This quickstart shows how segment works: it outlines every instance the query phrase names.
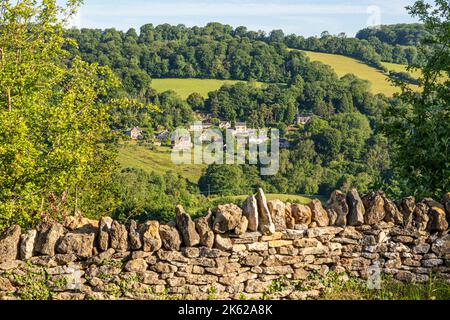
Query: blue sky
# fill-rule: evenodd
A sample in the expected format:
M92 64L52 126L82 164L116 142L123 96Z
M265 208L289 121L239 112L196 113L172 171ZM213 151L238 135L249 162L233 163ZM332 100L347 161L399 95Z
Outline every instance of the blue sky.
M260 30L269 31L275 29L282 29L287 33L294 33L306 36L317 35L326 30L334 34L345 32L352 37L359 30L369 25L415 22L405 10L405 6L412 4L413 0L287 0L222 0L216 1L206 0L84 0L85 3L72 23L76 27L105 28L114 27L121 30L126 30L132 27L137 29L142 25L147 23L160 24L164 23L202 26L211 21L224 23L236 26L245 25L251 30Z

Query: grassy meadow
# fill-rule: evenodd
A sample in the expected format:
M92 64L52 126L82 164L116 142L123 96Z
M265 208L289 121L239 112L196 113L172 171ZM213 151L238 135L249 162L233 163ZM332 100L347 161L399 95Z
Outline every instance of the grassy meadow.
M195 92L200 94L206 98L209 92L218 90L221 87L226 84L235 84L243 81L227 80L203 79L195 79L191 78L185 79L167 78L169 79L152 79L152 87L159 92L171 90L175 91L181 98L185 99L191 94ZM255 85L259 87L263 85L263 83L255 82Z
M388 96L393 96L394 92L395 94L401 91L393 85L389 80L389 77L375 68L369 66L364 63L352 58L340 55L315 52L303 51L312 61L319 61L332 67L340 78L348 73L352 73L361 79L368 80L371 84L371 90L373 94L383 93Z
M140 145L134 142L128 142L121 145L119 149L118 162L122 168L134 168L141 169L147 172L154 172L159 174L163 174L169 171L172 171L178 173L185 178L196 184L202 175L202 170L207 166L203 165L175 165L171 159L171 149L167 147L155 147L152 149L146 145Z

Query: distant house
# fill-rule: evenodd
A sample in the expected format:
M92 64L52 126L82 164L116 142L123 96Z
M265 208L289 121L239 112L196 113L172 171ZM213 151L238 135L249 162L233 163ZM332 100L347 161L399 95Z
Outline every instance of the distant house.
M297 114L296 119L296 124L299 125L305 125L309 123L314 115L311 113L307 114Z
M127 135L133 140L142 140L144 137L143 132L140 128L136 127L133 128L128 130L124 133Z
M194 122L191 126L190 124L189 131L192 132L202 132L203 130L203 123L201 122Z
M246 122L236 122L234 128L236 134L247 134L248 132L247 126Z
M231 123L227 121L221 121L219 125L219 128L222 129L227 129L231 128Z
M172 141L172 144L173 150L177 151L182 150L190 150L192 147L192 141L190 136L182 136L177 139Z
M155 139L160 141L165 140L169 138L170 138L170 132L167 130L166 130L159 133L155 136Z

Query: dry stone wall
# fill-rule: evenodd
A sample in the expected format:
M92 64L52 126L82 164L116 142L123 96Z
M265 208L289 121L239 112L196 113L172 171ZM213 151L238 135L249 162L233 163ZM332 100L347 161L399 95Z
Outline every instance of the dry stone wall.
M95 222L79 216L66 219L63 224L43 220L32 230L24 231L18 226L10 227L0 241L0 299L157 299L161 298L196 299L224 299L261 298L280 279L296 284L298 290L285 290L271 298L300 299L319 296L321 287L307 287L311 274L325 274L331 270L337 274L367 279L373 270L388 274L401 281L427 281L430 274L437 274L450 281L450 237L448 230L450 211L450 193L446 194L441 202L425 199L418 203L411 197L392 202L381 192L372 192L361 198L357 190L353 189L346 193L334 191L325 207L316 199L308 205L284 203L280 201L267 201L263 191L259 190L256 196L251 196L240 206L233 204L219 206L194 222L181 206L176 207L176 221L163 225L154 220L139 224L134 221L122 224L107 217Z

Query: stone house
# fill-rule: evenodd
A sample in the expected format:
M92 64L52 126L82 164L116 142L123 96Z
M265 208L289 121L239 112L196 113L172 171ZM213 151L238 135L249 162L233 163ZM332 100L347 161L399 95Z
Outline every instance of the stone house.
M135 127L133 128L128 130L124 133L127 135L133 140L142 140L144 137L143 129L142 131L139 127Z

